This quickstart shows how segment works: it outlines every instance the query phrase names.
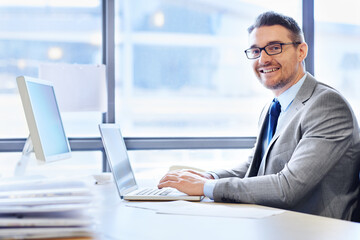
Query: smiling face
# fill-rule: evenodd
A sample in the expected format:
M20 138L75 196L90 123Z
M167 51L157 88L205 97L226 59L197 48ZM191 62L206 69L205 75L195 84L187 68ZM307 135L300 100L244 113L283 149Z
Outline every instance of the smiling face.
M307 46L305 42L298 45L282 45L282 53L270 56L264 51L261 52L261 56L253 61L253 69L257 77L265 87L272 90L276 96L278 96L301 79L305 73L302 63L307 54ZM284 27L279 25L275 25L271 26L264 26L254 29L250 34L249 39L251 47L264 47L269 44L274 43L286 43L293 42L290 31Z

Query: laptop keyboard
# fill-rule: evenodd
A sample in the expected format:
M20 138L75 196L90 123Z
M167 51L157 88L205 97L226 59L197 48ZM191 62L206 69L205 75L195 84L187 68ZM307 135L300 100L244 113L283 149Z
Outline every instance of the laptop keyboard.
M147 189L144 189L140 191L135 195L158 195L165 196L172 192L172 189L168 189L162 188L164 189L158 189L151 188Z

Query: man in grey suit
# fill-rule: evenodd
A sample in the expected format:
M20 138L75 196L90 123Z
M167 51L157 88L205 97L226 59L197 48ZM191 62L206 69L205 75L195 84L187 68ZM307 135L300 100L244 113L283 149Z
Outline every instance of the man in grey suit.
M345 99L334 89L317 81L310 74L305 71L304 62L308 48L304 40L302 31L294 19L272 12L267 12L260 15L249 29L250 48L244 51L253 64L253 69L260 82L274 93L275 97L272 103L265 107L260 117L259 126L260 131L252 155L238 166L229 170L220 170L206 173L189 170L174 171L167 174L161 179L158 187L173 187L190 195L205 195L216 201L247 203L252 203L341 219L351 220L354 211L356 207L359 188L360 148L359 127L351 108Z

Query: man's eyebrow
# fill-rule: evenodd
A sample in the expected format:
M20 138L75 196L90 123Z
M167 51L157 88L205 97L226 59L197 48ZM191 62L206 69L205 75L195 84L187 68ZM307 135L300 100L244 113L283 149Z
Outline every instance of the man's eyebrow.
M283 41L278 40L276 41L271 41L267 43L264 47L271 44L282 43ZM260 47L256 44L254 44L249 47L252 48Z
M267 45L271 44L282 43L284 41L272 41L267 44Z

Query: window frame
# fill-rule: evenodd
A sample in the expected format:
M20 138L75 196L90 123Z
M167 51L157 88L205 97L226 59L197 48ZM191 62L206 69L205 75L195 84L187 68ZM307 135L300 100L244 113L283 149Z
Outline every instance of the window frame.
M148 137L144 138L132 137L125 138L125 142L128 150L160 150L183 149L248 149L253 147L256 140L256 136L244 137L178 137L180 138ZM107 111L103 116L103 123L115 123L115 0L102 0L102 63L106 66L107 84ZM305 61L307 71L314 75L314 0L302 0L302 13L303 19L302 26L306 40L309 46L309 50L308 55ZM101 151L103 154L103 171L109 171L107 164L102 142L100 137L95 137L87 138L69 138L69 143L72 151ZM0 140L0 152L22 152L26 139L24 138L4 138Z

